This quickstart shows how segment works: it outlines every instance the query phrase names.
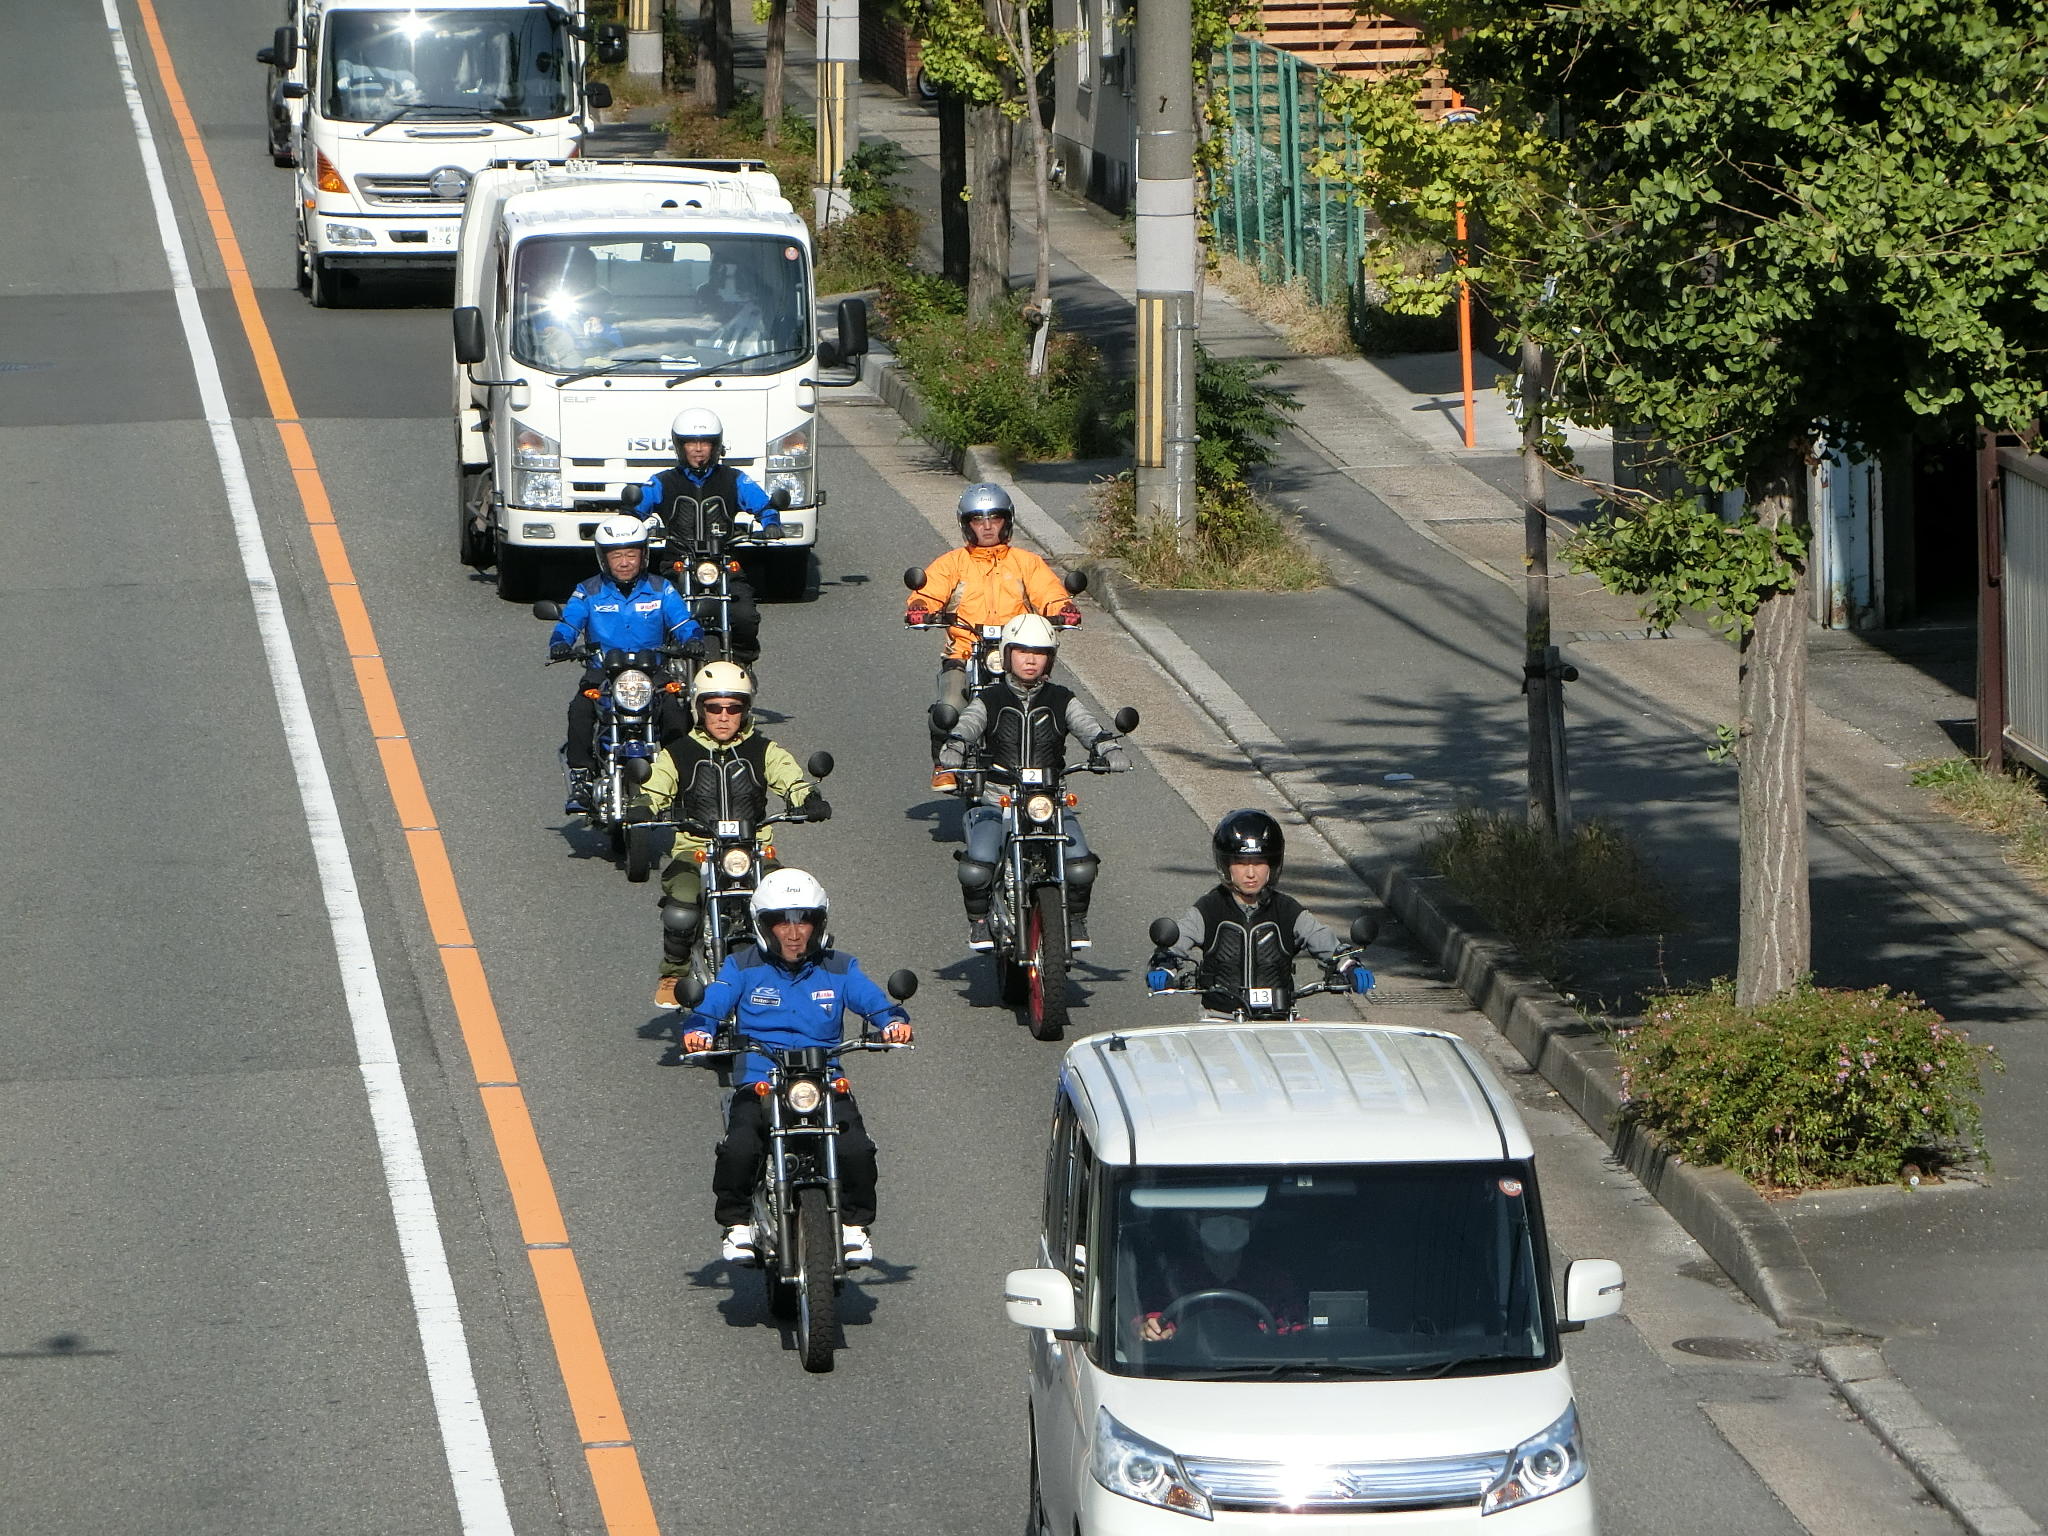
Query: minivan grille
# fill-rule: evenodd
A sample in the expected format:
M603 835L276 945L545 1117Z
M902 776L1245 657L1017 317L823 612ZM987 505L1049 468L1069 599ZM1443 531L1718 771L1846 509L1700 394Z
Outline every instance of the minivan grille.
M1506 1452L1479 1455L1328 1466L1303 1466L1182 1456L1181 1461L1188 1476L1222 1509L1246 1511L1291 1510L1306 1512L1439 1508L1474 1505L1505 1472L1509 1458Z

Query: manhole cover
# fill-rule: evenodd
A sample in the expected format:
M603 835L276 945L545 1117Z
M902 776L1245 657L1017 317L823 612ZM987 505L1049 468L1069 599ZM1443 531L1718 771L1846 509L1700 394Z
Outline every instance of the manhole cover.
M1693 1336L1674 1341L1673 1349L1712 1359L1758 1363L1774 1363L1782 1359L1782 1349L1770 1341L1714 1336Z

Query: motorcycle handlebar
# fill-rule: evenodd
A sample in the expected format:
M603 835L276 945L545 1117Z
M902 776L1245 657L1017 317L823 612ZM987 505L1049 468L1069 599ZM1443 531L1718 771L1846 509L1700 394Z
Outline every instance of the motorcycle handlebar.
M805 1047L782 1047L745 1037L733 1037L732 1045L701 1051L680 1053L678 1059L685 1062L706 1062L714 1060L726 1060L746 1054L762 1054L777 1062ZM887 1042L867 1033L841 1040L837 1045L824 1048L834 1051L888 1051L914 1049L914 1042Z

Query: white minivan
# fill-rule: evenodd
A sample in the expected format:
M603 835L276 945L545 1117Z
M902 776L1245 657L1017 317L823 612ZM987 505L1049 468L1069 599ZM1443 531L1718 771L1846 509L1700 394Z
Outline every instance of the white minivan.
M1039 1266L1008 1275L1005 1310L1030 1332L1031 1522L1045 1536L1114 1536L1192 1531L1394 1536L1463 1530L1508 1536L1596 1531L1584 1442L1558 1335L1621 1309L1621 1268L1596 1258L1569 1264L1557 1306L1531 1142L1505 1089L1470 1047L1447 1033L1380 1025L1296 1024L1154 1027L1090 1036L1067 1051L1056 1094Z

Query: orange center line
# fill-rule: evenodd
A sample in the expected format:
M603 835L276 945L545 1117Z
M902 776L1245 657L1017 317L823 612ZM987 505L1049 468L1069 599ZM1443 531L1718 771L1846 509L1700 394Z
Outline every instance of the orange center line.
M134 0L261 385L311 533L408 851L450 997L516 1216L602 1518L609 1536L660 1536L645 1478L632 1441L540 1142L474 942L449 858L315 454L298 412L203 140L179 82L153 0Z

